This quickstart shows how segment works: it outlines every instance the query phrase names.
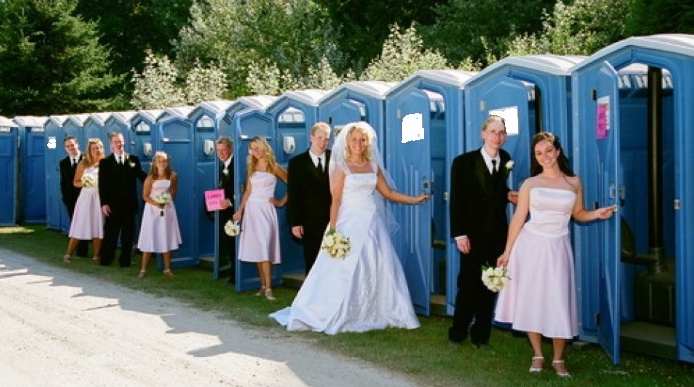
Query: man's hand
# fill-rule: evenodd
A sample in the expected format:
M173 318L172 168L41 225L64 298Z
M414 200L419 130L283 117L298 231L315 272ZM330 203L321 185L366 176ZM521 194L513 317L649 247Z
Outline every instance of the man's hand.
M457 239L456 238L456 243L458 250L465 254L468 254L471 250L471 246L469 238L466 236L464 236Z
M302 240L304 232L303 227L303 226L298 225L300 226L293 226L291 229L292 234L297 238Z
M111 211L109 205L102 205L101 209L104 216L109 216Z

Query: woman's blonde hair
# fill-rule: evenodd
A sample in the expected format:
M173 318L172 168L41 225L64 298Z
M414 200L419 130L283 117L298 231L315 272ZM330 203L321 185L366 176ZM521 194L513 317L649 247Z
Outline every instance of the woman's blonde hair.
M104 158L104 154L103 150L104 146L102 141L98 138L90 138L87 143L87 145L86 154L82 162L85 163L85 166L89 166L91 165L98 160L93 160L92 156L91 155L91 146L94 145L98 145L100 146L102 151L99 160L100 160Z
M345 142L345 159L349 159L351 156L351 151L349 146L352 135L357 131L361 132L365 136L367 140L365 149L363 155L366 161L372 161L372 151L371 153L372 139L370 133L370 131L362 127L357 124L350 128Z
M156 161L159 159L164 159L169 162L165 169L165 177L170 180L172 172L171 163L170 165L171 160L168 154L162 151L157 151L154 156L150 168L149 175L155 180L158 176L158 171L156 165Z
M249 147L254 144L258 145L261 149L265 160L267 164L268 172L273 172L275 169L277 164L276 159L274 153L267 140L263 137L255 137L250 140ZM255 170L258 160L249 152L247 159L247 176L250 177Z

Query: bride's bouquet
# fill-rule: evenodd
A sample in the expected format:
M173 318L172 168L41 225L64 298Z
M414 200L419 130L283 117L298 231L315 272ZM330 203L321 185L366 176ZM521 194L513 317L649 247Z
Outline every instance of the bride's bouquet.
M349 252L350 248L350 239L344 236L340 233L333 229L330 229L325 235L322 242L321 248L327 252L332 258L339 259L344 259L345 255Z
M83 174L81 178L82 187L85 188L95 188L96 186L96 180L94 176L90 174Z
M227 235L231 237L234 237L238 235L241 231L241 229L239 223L234 221L230 219L226 222L224 226L224 230Z
M507 269L499 267L488 267L484 266L482 273L482 280L484 284L490 291L495 292L499 292L506 284L511 278L507 276Z
M160 212L160 216L164 216L164 208L171 200L171 196L168 192L164 192L155 196L153 199L161 209Z

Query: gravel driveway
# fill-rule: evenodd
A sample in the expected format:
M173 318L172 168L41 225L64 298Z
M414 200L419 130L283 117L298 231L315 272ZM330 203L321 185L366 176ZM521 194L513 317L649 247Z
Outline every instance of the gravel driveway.
M31 258L0 249L0 386L308 386L415 386L411 381L356 360L328 353L296 337L288 339L261 329L249 329L210 313L193 309L177 301L122 288L69 270L48 265Z

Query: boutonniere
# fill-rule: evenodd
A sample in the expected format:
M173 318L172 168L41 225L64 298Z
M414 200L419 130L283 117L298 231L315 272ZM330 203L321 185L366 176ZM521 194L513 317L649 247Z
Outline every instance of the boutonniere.
M135 167L135 163L132 161L130 159L128 154L125 154L124 157L124 159L128 164L130 168L134 168Z
M227 167L225 167L222 172L223 172L224 175L227 176L229 175L229 171Z
M505 164L505 168L509 171L513 169L514 163L514 162L515 161L511 160L509 161Z

